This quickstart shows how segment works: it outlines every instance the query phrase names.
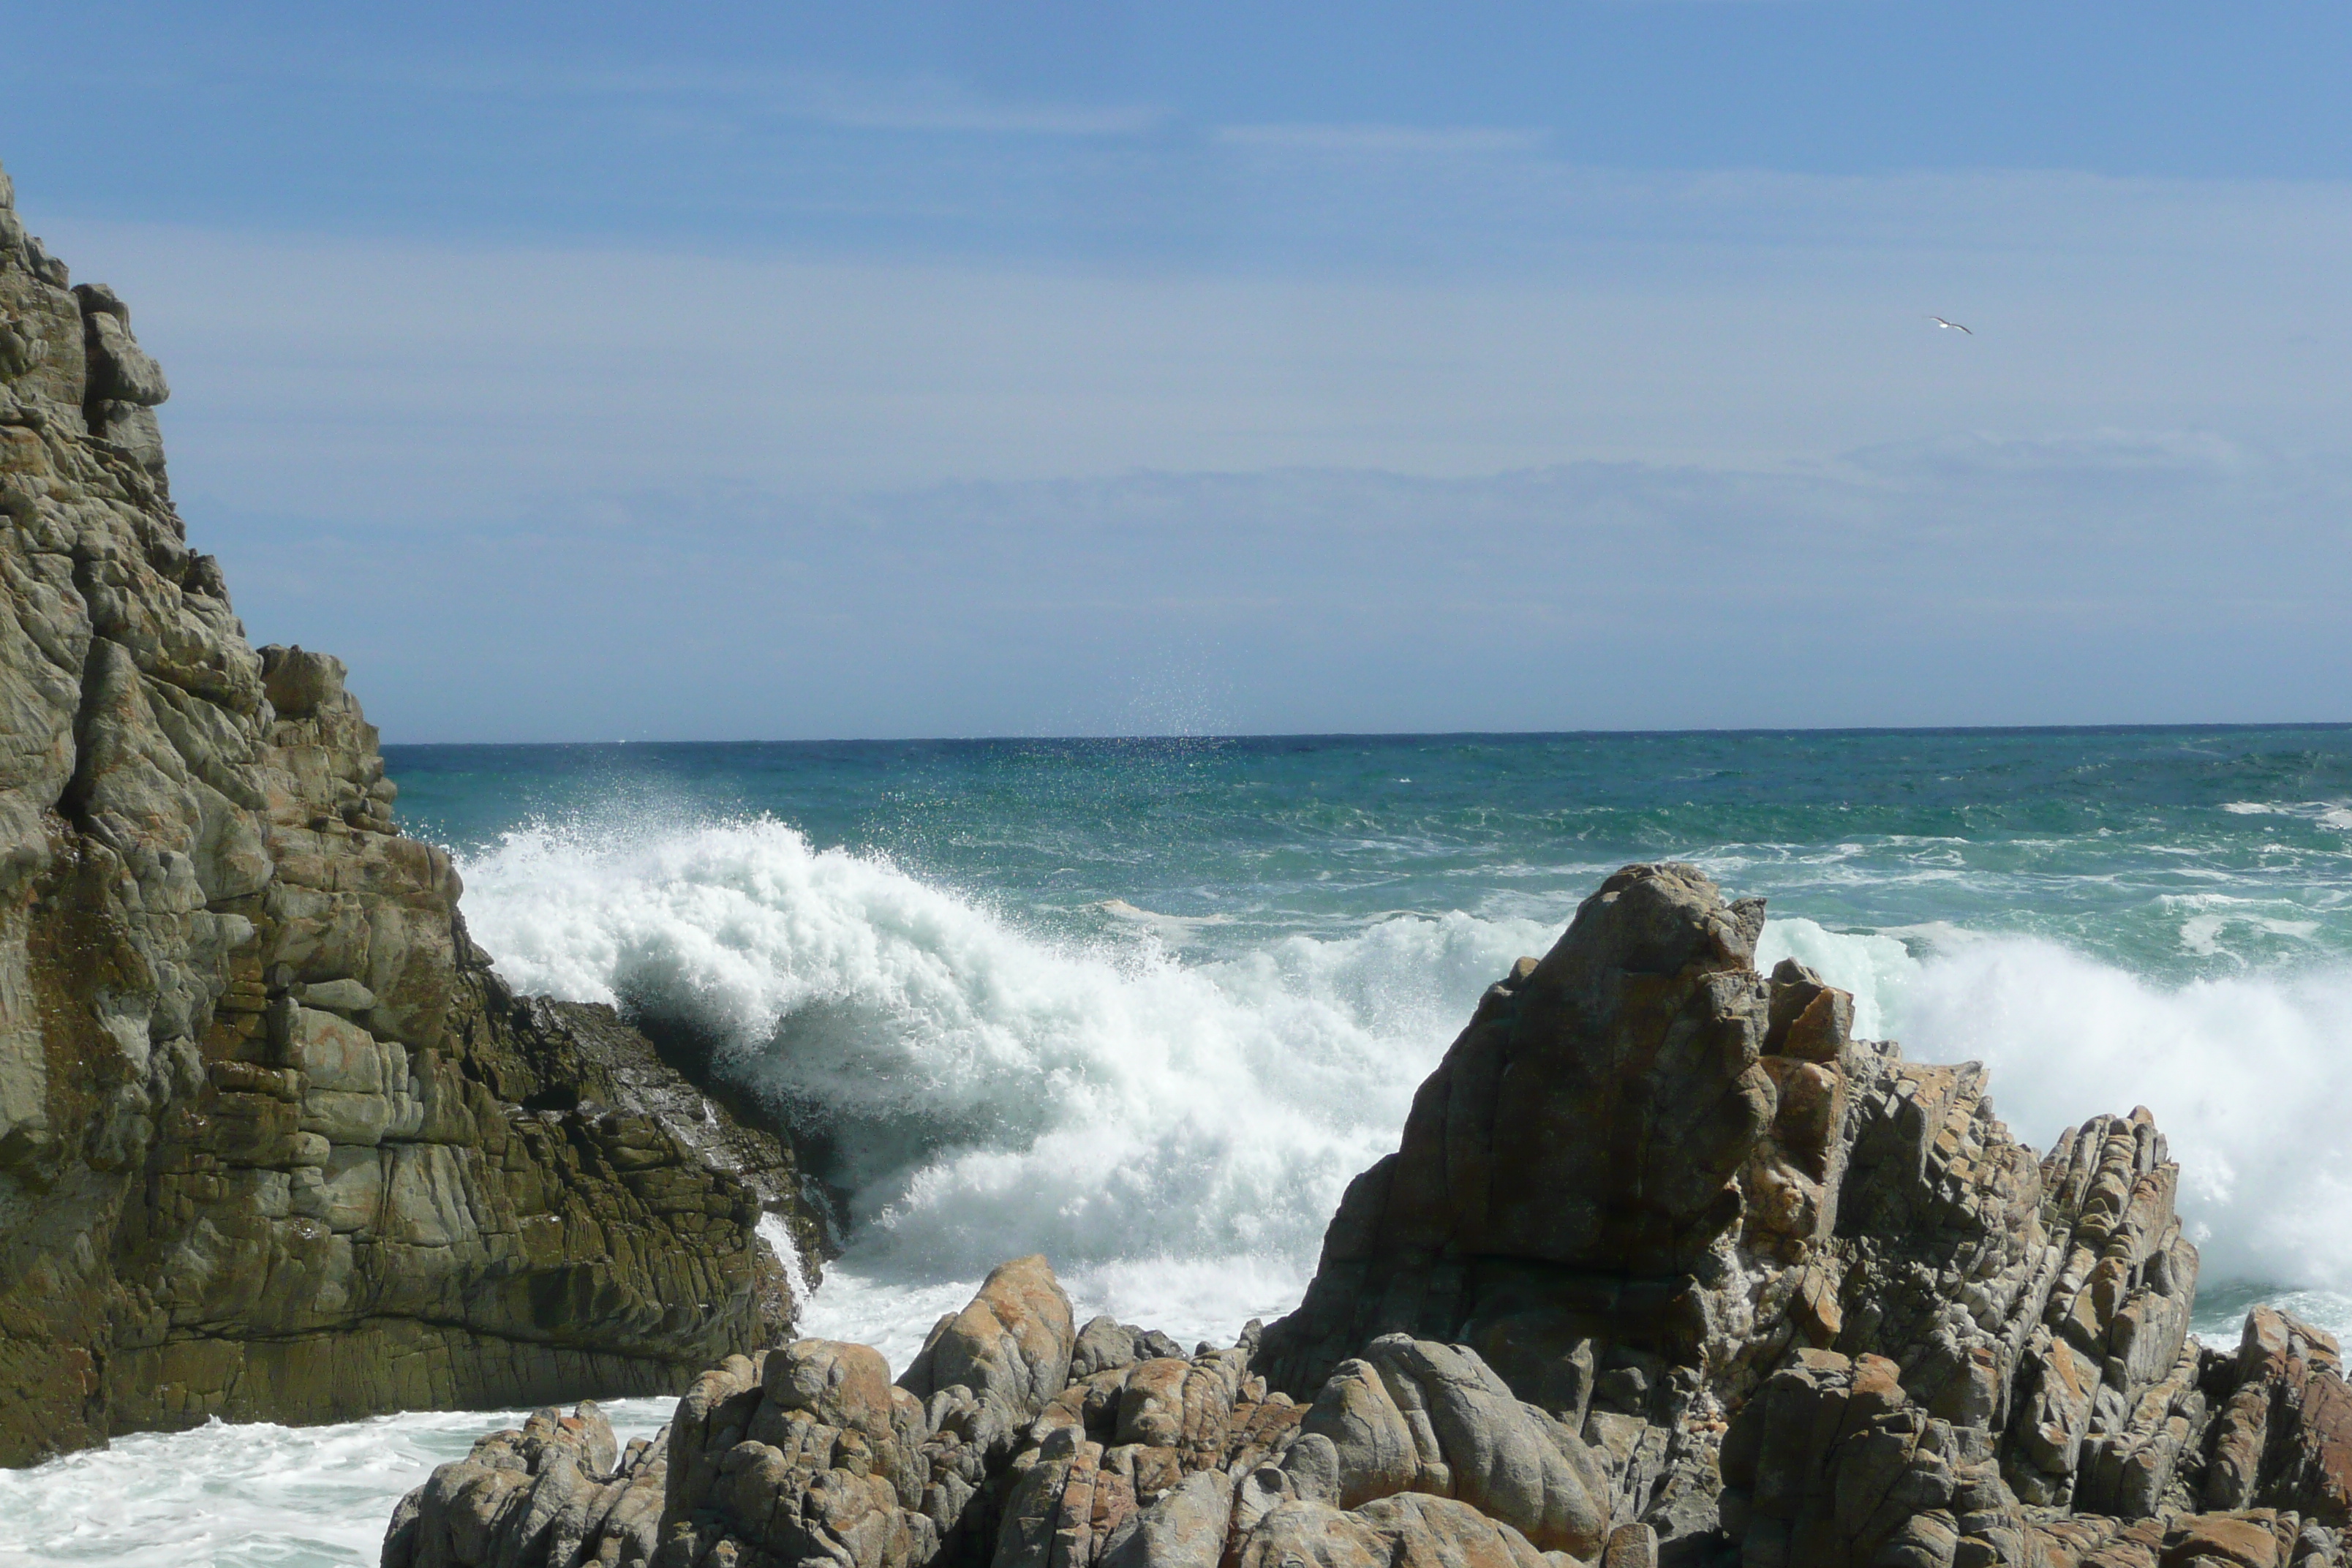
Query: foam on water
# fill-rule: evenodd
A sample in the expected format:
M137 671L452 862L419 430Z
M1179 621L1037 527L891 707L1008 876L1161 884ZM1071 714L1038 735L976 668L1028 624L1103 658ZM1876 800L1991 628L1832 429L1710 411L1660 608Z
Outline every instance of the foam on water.
M1394 1146L1411 1096L1488 983L1519 953L1543 951L1559 928L1533 919L1386 916L1339 940L1292 935L1215 962L1178 963L1142 911L1122 905L1099 938L1043 936L1003 910L909 877L884 858L814 847L790 826L756 821L637 837L522 831L465 867L473 927L519 986L631 1005L716 1035L726 1068L838 1137L856 1211L850 1245L810 1319L826 1333L887 1342L897 1362L995 1260L1032 1249L1051 1255L1081 1303L1191 1338L1229 1338L1244 1320L1294 1302L1346 1179ZM1915 1059L1985 1061L2001 1113L2036 1147L2095 1112L2150 1106L2184 1166L2182 1205L2214 1284L2352 1291L2352 1197L2337 1111L2352 1097L2352 974L2328 966L2160 984L2044 940L1932 926L1857 934L1789 917L1767 925L1759 963L1793 955L1855 994L1859 1034L1900 1037ZM2217 895L2183 903L2204 916L2285 928L2259 900Z
M1793 954L1856 994L1857 1034L1892 1034L1914 1060L1985 1062L1996 1108L2019 1136L2040 1149L2092 1114L2148 1107L2183 1169L2179 1209L2202 1254L2199 1331L2232 1339L2247 1304L2279 1298L2329 1329L2352 1329L2352 1147L2342 1112L2352 1100L2352 973L2335 964L2159 984L2040 939L1948 931L1913 936L1920 954L1889 936L1833 934L1802 920L1768 925L1759 960Z
M1394 916L1340 942L1293 936L1222 962L1186 966L1171 954L1149 923L1118 910L1118 929L1093 941L1053 940L872 857L814 848L792 827L761 820L637 839L528 830L465 867L469 925L519 987L629 1005L714 1036L722 1067L790 1114L831 1131L854 1205L853 1237L820 1312L854 1295L877 1322L893 1313L874 1292L962 1289L1005 1256L1042 1249L1089 1303L1182 1334L1230 1338L1246 1318L1294 1303L1345 1181L1394 1144L1412 1095L1487 984L1553 933L1533 921Z
M315 1568L378 1563L386 1523L396 1501L443 1461L463 1457L477 1437L523 1421L526 1411L414 1414L308 1428L214 1423L189 1432L120 1437L107 1449L70 1455L26 1470L0 1470L0 1568L52 1568L78 1564L121 1568ZM671 1399L628 1399L604 1403L620 1441L651 1435L670 1415Z
M789 1234L762 1226L803 1295L806 1332L873 1342L901 1367L940 1313L960 1307L991 1264L1026 1251L1048 1252L1077 1304L1193 1340L1229 1341L1243 1321L1295 1305L1345 1181L1395 1144L1412 1095L1492 979L1555 939L1573 900L1512 894L1479 915L1389 914L1260 939L1215 916L1163 917L1124 899L1016 909L913 877L881 857L821 849L779 822L751 821L591 833L530 828L463 860L468 923L519 987L627 1006L709 1039L723 1068L837 1142L836 1177L854 1192L849 1250L809 1300ZM1798 917L1769 921L1759 962L1794 956L1855 994L1858 1033L1900 1038L1914 1059L1985 1061L2001 1114L2037 1147L2095 1112L2150 1106L2183 1166L2182 1209L2207 1257L2196 1330L2226 1342L2250 1302L2271 1298L2338 1331L2352 1327L2352 1193L2340 1110L2352 1102L2352 972L2305 938L2310 910L2254 882L2166 894L2161 912L2206 977L2161 982L2048 939L1978 931L1937 921L1856 933ZM24 1563L372 1563L391 1503L431 1468L518 1414L412 1415L304 1431L250 1426L139 1438L0 1479L0 1520L31 1521L0 1546L0 1568ZM646 1431L667 1402L624 1402ZM2327 827L2335 805L2295 810Z

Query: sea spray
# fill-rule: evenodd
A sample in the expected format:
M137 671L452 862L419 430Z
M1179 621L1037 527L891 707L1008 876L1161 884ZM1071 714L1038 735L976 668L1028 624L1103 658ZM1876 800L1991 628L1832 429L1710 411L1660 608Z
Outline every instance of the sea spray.
M519 988L612 1003L715 1040L719 1067L835 1152L828 1174L853 1194L851 1251L838 1270L876 1289L923 1289L976 1279L1003 1256L1045 1250L1080 1293L1178 1331L1230 1336L1244 1319L1292 1304L1345 1182L1394 1145L1412 1096L1487 984L1553 934L1536 921L1396 916L1339 942L1292 935L1223 962L1181 963L1140 921L1084 944L1040 936L993 908L907 875L885 858L815 848L794 828L755 820L638 839L527 829L464 866L471 928Z
M854 1207L849 1252L818 1310L830 1333L920 1322L1005 1255L1045 1250L1088 1302L1186 1334L1221 1336L1296 1297L1344 1182L1394 1145L1412 1094L1490 982L1517 955L1545 950L1565 921L1387 914L1345 938L1286 935L1218 958L1181 960L1141 909L1117 910L1091 940L1044 934L998 905L911 876L883 857L818 848L788 825L757 820L631 836L521 830L465 865L473 929L518 986L621 1004L718 1038L722 1068L827 1139ZM1858 1034L1900 1037L1915 1060L1984 1060L2000 1112L2037 1146L2091 1114L2149 1104L2184 1166L2182 1208L2208 1255L2208 1281L2333 1290L2352 1285L2352 1191L2332 1112L2352 1091L2352 971L2326 967L2171 983L2151 982L2042 938L1982 935L1944 923L1853 933L1794 915L1767 923L1759 964L1794 956L1855 994Z
M23 1470L0 1469L0 1568L53 1568L68 1563L121 1568L375 1568L387 1523L396 1501L441 1463L464 1457L477 1438L504 1427L520 1427L529 1411L506 1410L414 1413L309 1427L212 1422L185 1433L121 1436L104 1449L79 1452ZM647 1397L601 1402L620 1442L650 1436L669 1417L674 1400Z
M2338 965L2157 984L2040 938L1979 935L1948 928L1913 936L1921 956L1888 935L1832 933L1805 920L1768 923L1759 963L1793 955L1856 994L1857 1036L1893 1035L1916 1061L1981 1061L1990 1070L1992 1104L2021 1139L2041 1149L2093 1114L2149 1108L2182 1169L2179 1208L2200 1251L2213 1311L2200 1310L2200 1326L2238 1316L2251 1300L2302 1286L2304 1310L2348 1321L2342 1292L2352 1289L2352 1148L2343 1112L2352 1102L2352 969Z

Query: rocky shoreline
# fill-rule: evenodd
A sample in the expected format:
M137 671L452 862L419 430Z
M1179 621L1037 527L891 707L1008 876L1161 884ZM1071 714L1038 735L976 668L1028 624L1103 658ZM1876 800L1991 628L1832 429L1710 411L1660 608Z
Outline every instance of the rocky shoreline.
M814 1257L824 1216L792 1145L609 1011L511 995L467 934L447 857L397 832L376 737L331 657L247 642L215 560L190 550L166 480L157 408L169 388L111 289L81 285L24 229L0 177L0 1464L21 1465L131 1430L682 1392L670 1426L622 1451L593 1403L486 1437L401 1504L383 1546L387 1568L604 1564L994 1568L1597 1568L1667 1564L2309 1568L2344 1563L2352 1513L2352 1398L2327 1334L2258 1308L2232 1352L2189 1338L2199 1260L2172 1208L2180 1173L2147 1111L2096 1117L2037 1155L1994 1117L1980 1068L1924 1065L1853 1035L1851 999L1793 963L1755 971L1762 904L1728 901L1691 867L1628 866L1587 900L1553 950L1499 980L1416 1098L1398 1149L1349 1186L1298 1310L1219 1347L1076 1315L1045 1258L1006 1262L898 1375L867 1346L793 1338L791 1284L757 1229L774 1217Z
M593 1405L488 1437L405 1500L388 1531L384 1568L600 1563L1103 1568L1570 1568L1744 1564L1748 1567L2306 1568L2342 1563L2352 1511L2352 1403L2332 1339L2269 1308L2252 1311L2235 1352L2204 1349L2187 1334L2198 1259L2172 1209L2179 1173L2147 1111L2095 1118L2036 1157L1991 1114L1980 1069L1908 1063L1893 1044L1853 1039L1851 999L1794 963L1754 971L1761 905L1727 902L1695 868L1645 864L1610 877L1550 952L1499 981L1416 1098L1400 1148L1350 1184L1302 1307L1230 1347L1179 1347L1105 1318L1080 1326L1044 1258L1005 1263L897 1378L868 1346L805 1340L729 1358L699 1377L661 1435L620 1455Z
M785 1333L793 1310L778 1261L753 1234L763 1214L782 1216L814 1259L822 1225L787 1143L735 1121L610 1013L511 997L467 936L447 856L397 831L377 742L334 658L298 648L250 647L214 557L192 552L170 493L156 413L169 388L112 289L81 284L25 229L0 173L0 1465L21 1465L132 1431L186 1427L214 1417L314 1423L404 1409L530 1404L550 1398L677 1392L705 1365Z

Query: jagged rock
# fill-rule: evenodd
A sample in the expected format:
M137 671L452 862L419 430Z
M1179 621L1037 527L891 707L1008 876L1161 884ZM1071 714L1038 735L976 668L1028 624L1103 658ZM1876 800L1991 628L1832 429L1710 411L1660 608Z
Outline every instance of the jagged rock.
M1188 1361L1155 1358L1071 1375L1073 1331L1066 1297L1042 1258L1000 1265L968 1308L945 1319L897 1387L877 1354L866 1347L810 1341L727 1361L696 1381L673 1418L661 1563L677 1568L715 1562L853 1563L862 1567L997 1562L1026 1568L1083 1568L1117 1553L1135 1568L1222 1552L1238 1477L1270 1474L1295 1434L1302 1409L1246 1373L1247 1346L1204 1350ZM1032 1402L1048 1382L1059 1384L1042 1407ZM1013 1429L1005 1423L1034 1407L1034 1418Z
M1695 1562L1737 1548L1752 1563L2028 1562L2042 1526L2071 1508L2117 1532L2209 1504L2269 1504L2340 1526L2348 1415L2331 1343L2254 1324L2236 1370L2217 1368L2186 1336L2199 1264L2172 1209L2179 1174L2146 1110L2087 1121L2039 1160L1993 1116L1980 1067L1911 1064L1891 1045L1853 1040L1851 1000L1792 962L1762 977L1751 966L1760 906L1728 903L1691 867L1635 865L1608 879L1545 959L1522 962L1494 989L1416 1098L1400 1151L1350 1184L1300 1310L1267 1329L1254 1369L1293 1394L1318 1386L1342 1357L1385 1332L1470 1347L1517 1396L1576 1431L1606 1477L1607 1518L1654 1529L1661 1562ZM1301 1478L1336 1458L1312 1419L1284 1465ZM1239 1507L1267 1509L1282 1487L1249 1482ZM1409 1463L1394 1443L1370 1467L1391 1478Z
M942 1317L898 1382L926 1404L951 1389L961 1388L976 1406L977 1441L992 1451L1001 1451L1066 1386L1076 1333L1068 1300L1042 1255L1000 1264L989 1276L978 1296L960 1313Z
M1913 1550L1942 1561L2023 1563L2024 1522L2016 1502L2001 1488L1988 1433L1930 1415L1905 1393L1895 1363L1874 1355L1852 1361L1834 1352L1807 1350L1768 1380L1735 1417L1721 1449L1724 1514L1750 1562L1818 1564L1824 1568L1875 1563L1886 1552Z
M603 1568L635 1568L652 1561L666 1487L666 1431L619 1454L608 1421L593 1404L583 1403L568 1418L548 1408L533 1415L520 1430L499 1431L477 1441L467 1458L438 1468L427 1483L402 1500L388 1529L382 1560L386 1568L496 1568L524 1562Z
M709 1562L831 1562L844 1568L896 1568L967 1553L984 1562L997 1539L1016 1418L1042 1415L1041 1385L1062 1394L1075 1333L1066 1296L1040 1257L1000 1265L965 1310L944 1319L898 1386L878 1353L864 1346L808 1340L728 1361L697 1379L674 1415L660 1562L681 1568ZM1004 1539L1045 1562L1075 1468L1083 1498L1092 1499L1102 1449L1071 1426L1049 1427L1025 1454L1001 1524ZM933 1371L958 1380L930 1388Z
M676 1389L727 1352L775 1338L791 1312L784 1278L751 1232L762 1211L791 1213L806 1248L818 1239L788 1152L773 1137L736 1125L607 1011L533 1006L510 996L465 935L448 857L396 831L376 734L330 656L248 644L213 557L191 552L165 483L155 406L169 390L113 291L68 278L0 200L0 1464L20 1464L124 1432L227 1419L327 1420L404 1408L505 1405Z
M2208 1508L2240 1509L2255 1504L2294 1510L2337 1531L2352 1525L2352 1393L2344 1381L2338 1344L2333 1337L2272 1308L2257 1307L2249 1313L2237 1357L2221 1370L2235 1382L2216 1420L2202 1499Z
M1557 1549L1589 1557L1604 1545L1609 1523L1605 1479L1578 1436L1535 1406L1526 1405L1468 1349L1415 1341L1400 1333L1374 1340L1360 1359L1340 1363L1307 1413L1284 1464L1299 1493L1349 1508L1408 1490L1456 1499L1517 1530L1541 1550Z

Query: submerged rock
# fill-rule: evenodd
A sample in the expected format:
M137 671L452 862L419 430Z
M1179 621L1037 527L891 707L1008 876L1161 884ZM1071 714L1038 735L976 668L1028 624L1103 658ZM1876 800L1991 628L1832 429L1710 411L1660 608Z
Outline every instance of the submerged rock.
M2277 1311L2257 1309L2234 1356L2200 1350L2186 1332L2198 1265L2171 1207L2179 1175L2147 1111L2094 1118L2038 1159L1993 1116L1979 1068L1913 1065L1894 1046L1851 1039L1851 1000L1797 964L1753 970L1760 906L1728 903L1691 867L1633 866L1607 879L1552 951L1499 982L1416 1099L1400 1151L1351 1184L1300 1310L1230 1348L1177 1356L1165 1337L1098 1318L1078 1330L1044 1258L1005 1264L967 1309L944 1320L896 1389L873 1352L810 1341L725 1363L680 1405L656 1561L667 1567L915 1568L1307 1568L1419 1563L1502 1567L2147 1568L2342 1564L2352 1515L2352 1406L2334 1341ZM465 1480L450 1467L402 1511L422 1521L433 1495L474 1496L499 1521L562 1513L497 1500L522 1481Z
M394 827L394 788L340 659L301 648L250 647L214 558L192 552L169 493L154 409L170 389L110 289L80 285L25 231L0 175L0 1464L18 1465L124 1433L226 1418L312 1422L396 1410L674 1391L728 1352L772 1342L790 1321L785 1279L752 1232L763 1211L784 1211L815 1242L788 1148L729 1119L608 1011L518 1001L467 938L449 858Z

